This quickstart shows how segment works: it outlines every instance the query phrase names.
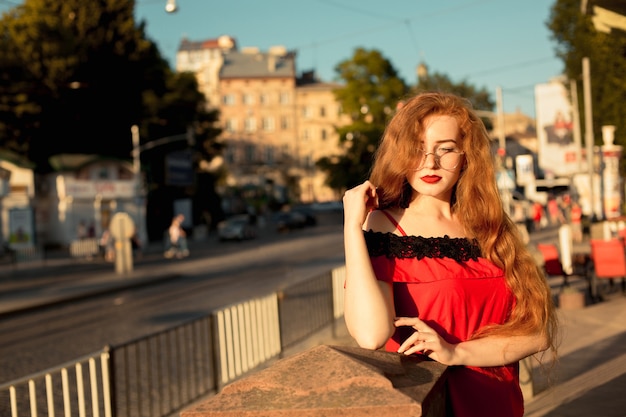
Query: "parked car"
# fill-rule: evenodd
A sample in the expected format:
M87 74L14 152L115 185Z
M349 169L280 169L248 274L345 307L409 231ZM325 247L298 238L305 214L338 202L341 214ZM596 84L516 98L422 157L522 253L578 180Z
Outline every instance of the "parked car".
M278 212L273 216L273 220L276 226L276 231L287 231L302 228L306 226L306 217L302 213L295 211L284 211Z
M314 211L310 205L300 205L292 207L291 211L296 212L302 214L305 218L305 226L313 226L317 225L317 219L316 215Z
M217 228L219 238L221 241L234 240L240 241L248 239L252 239L257 237L257 230L255 225L251 221L250 217L247 215L237 215L218 223Z

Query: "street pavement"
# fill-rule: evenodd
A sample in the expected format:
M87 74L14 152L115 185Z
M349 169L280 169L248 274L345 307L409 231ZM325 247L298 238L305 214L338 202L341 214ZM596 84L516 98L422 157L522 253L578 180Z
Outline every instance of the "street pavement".
M626 295L622 294L618 284L615 291L607 295L604 300L593 302L588 298L585 307L576 309L558 309L561 323L561 340L557 365L550 372L550 380L546 379L537 367L533 373L534 397L527 400L525 417L551 416L568 417L581 416L604 417L626 417ZM23 262L16 265L0 264L0 320L17 312L135 286L150 285L160 280L171 278L171 273L165 268L159 268L149 264L136 266L133 271L122 275L115 272L114 264L90 265L103 262L72 259L68 256L58 254L47 259ZM330 329L325 329L287 352L287 356L318 344L341 345L354 345L353 341L348 334L341 319ZM555 228L531 234L530 248L539 241L558 243ZM158 243L144 249L146 255L156 256L162 252L162 244ZM549 280L557 298L561 278L551 276ZM589 253L589 242L585 241L574 248L574 252ZM191 253L213 242L190 242ZM586 281L574 278L569 281L577 288L586 289ZM183 260L171 260L181 263L179 270L184 274Z

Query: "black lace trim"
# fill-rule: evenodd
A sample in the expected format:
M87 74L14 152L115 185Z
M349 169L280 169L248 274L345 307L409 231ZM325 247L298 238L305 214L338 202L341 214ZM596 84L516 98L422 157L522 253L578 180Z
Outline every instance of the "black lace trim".
M400 259L413 258L421 259L426 257L431 258L451 258L458 262L462 262L472 260L477 260L481 255L481 251L477 241L464 238L451 238L447 236L441 237L399 236L392 233L385 233L369 231L365 231L364 234L368 250L370 257L385 256L391 259L396 258Z

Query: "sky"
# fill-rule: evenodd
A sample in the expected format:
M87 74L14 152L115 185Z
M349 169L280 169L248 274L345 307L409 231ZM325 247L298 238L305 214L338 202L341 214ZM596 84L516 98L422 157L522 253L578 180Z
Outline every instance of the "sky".
M170 15L164 11L167 0L137 0L136 19L146 21L148 36L157 43L161 52L174 69L176 52L183 37L196 42L229 34L236 39L239 47L255 46L264 51L277 44L296 51L296 72L312 70L324 81L336 80L335 65L351 58L356 47L378 50L389 60L404 81L413 86L416 82L416 69L421 61L433 72L445 74L454 82L466 81L478 88L486 88L495 102L497 87L501 88L504 112L520 111L535 118L534 85L548 82L563 71L563 63L555 55L555 44L546 25L554 0L231 0L227 1L205 0L175 0L178 10Z
M447 75L454 82L465 81L478 88L486 88L495 102L497 88L501 88L503 109L506 113L518 111L535 118L534 85L548 82L562 72L564 63L554 55L555 44L546 25L554 0L261 0L174 0L178 8L174 14L164 11L168 0L136 0L136 20L145 22L148 37L157 44L162 54L174 69L176 53L182 39L200 41L228 35L236 39L239 47L256 47L265 52L272 46L281 45L296 53L296 72L314 70L322 81L336 81L335 65L353 56L355 48L376 49L390 62L407 84L416 84L416 67L423 62L430 71ZM0 11L21 0L1 0Z

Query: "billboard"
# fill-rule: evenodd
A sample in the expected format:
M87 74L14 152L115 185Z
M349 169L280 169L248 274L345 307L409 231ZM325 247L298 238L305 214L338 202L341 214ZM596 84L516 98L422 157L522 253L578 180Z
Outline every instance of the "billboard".
M536 118L538 145L538 165L545 173L547 177L559 177L573 175L579 171L578 158L580 145L574 139L574 122L572 116L572 106L567 91L561 82L553 82L546 84L539 84L535 86Z
M34 244L34 225L33 210L29 206L24 208L14 208L9 210L9 235L8 242L10 247L14 249L32 247Z

